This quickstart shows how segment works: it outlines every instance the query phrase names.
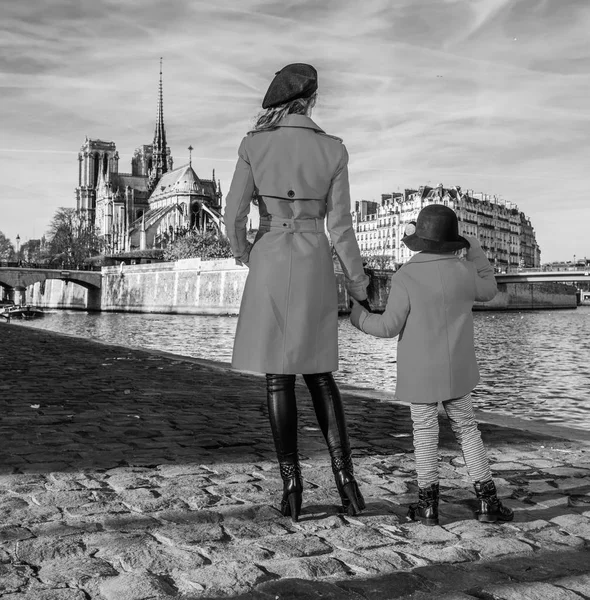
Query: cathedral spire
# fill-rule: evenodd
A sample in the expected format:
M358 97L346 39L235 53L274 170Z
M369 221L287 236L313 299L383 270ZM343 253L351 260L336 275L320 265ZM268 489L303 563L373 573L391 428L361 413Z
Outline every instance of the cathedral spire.
M163 95L162 72L162 57L160 57L159 89L158 100L157 117L153 143L153 163L152 172L150 175L150 179L154 180L154 183L162 177L162 175L168 171L167 150L166 136L164 124L163 109Z

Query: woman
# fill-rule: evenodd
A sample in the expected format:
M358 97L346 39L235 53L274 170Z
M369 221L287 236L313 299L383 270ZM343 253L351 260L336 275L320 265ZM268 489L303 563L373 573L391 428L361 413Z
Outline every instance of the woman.
M337 487L345 511L351 515L359 513L366 505L355 480L342 400L332 374L338 367L338 323L337 288L329 243L325 233L324 219L344 271L349 295L367 306L366 287L369 281L363 269L359 250L352 226L346 150L340 139L326 134L310 117L317 93L317 72L311 65L290 64L277 72L265 96L255 128L243 139L238 151L239 157L227 199L224 218L228 237L238 263L249 267L238 320L232 363L233 368L266 374L269 417L284 486L280 513L297 521L300 514L303 490L297 447L297 411L294 385L296 374L302 374L311 394L315 412L330 453ZM246 228L251 200L257 198L260 216L259 230L253 245L247 241Z

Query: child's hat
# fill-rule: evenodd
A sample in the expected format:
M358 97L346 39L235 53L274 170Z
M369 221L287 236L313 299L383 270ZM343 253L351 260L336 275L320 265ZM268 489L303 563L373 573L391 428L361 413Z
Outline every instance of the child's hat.
M418 215L415 226L409 223L402 241L410 250L440 253L450 252L464 248L469 248L469 241L458 234L458 221L455 212L448 207L440 204L432 204L423 208Z

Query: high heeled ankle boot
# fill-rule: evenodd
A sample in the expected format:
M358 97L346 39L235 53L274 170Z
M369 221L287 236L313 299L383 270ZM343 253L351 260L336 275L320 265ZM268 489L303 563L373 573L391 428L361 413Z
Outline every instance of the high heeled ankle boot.
M298 520L301 509L303 488L297 450L297 412L295 392L295 375L267 374L267 402L269 414L269 418L283 484L283 495L279 512L284 516L290 516L294 521Z
M317 419L327 444L332 462L332 467L338 492L341 498L343 511L352 516L357 514L365 509L365 502L354 477L350 443L348 436L344 409L340 393L332 373L307 374L303 376L312 397L313 404Z
M417 504L410 505L408 512L408 516L414 521L418 519L423 525L430 526L435 526L439 524L439 515L438 511L439 503L439 484L435 483L426 488L419 488L419 500Z
M279 465L281 477L283 481L283 495L281 503L280 511L283 516L290 516L294 522L297 522L301 512L303 484L302 483L300 467L298 463L287 463L281 462Z
M352 459L350 454L343 457L332 457L332 468L335 478L336 485L342 502L342 510L350 516L356 515L366 508L365 502L354 476Z
M501 521L503 522L512 521L514 517L514 512L510 508L503 506L502 502L498 499L495 483L491 479L484 482L475 482L474 487L479 503L479 508L477 512L477 517L480 522L494 522Z

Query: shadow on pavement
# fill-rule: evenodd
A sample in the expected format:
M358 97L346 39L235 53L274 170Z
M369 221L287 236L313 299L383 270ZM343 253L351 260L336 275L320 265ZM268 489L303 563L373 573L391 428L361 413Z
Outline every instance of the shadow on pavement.
M579 551L544 552L530 556L508 556L486 561L455 564L436 564L415 568L410 571L398 571L385 575L354 579L315 581L293 578L285 578L262 583L252 592L230 596L198 596L199 600L305 600L311 599L334 600L357 600L361 599L382 600L430 600L443 597L447 598L489 600L496 598L540 598L531 587L540 583L547 599L555 598L586 597L565 594L564 590L588 590L587 578L590 571L590 549ZM528 591L522 588L523 583L528 587Z
M267 460L274 461L274 449L267 417L264 381L259 377L213 369L191 361L173 359L142 351L104 345L43 332L4 327L12 336L3 336L0 356L3 366L3 376L0 388L0 473L65 471L91 468L104 469L127 465L144 466L191 463L209 464ZM413 452L408 407L359 397L347 393L344 397L352 447L356 456ZM327 457L327 450L313 412L308 392L304 385L298 385L300 452L307 458ZM483 424L481 428L485 440L515 444L514 430ZM458 448L446 419L441 418L441 448ZM539 439L540 435L518 433L518 444Z

